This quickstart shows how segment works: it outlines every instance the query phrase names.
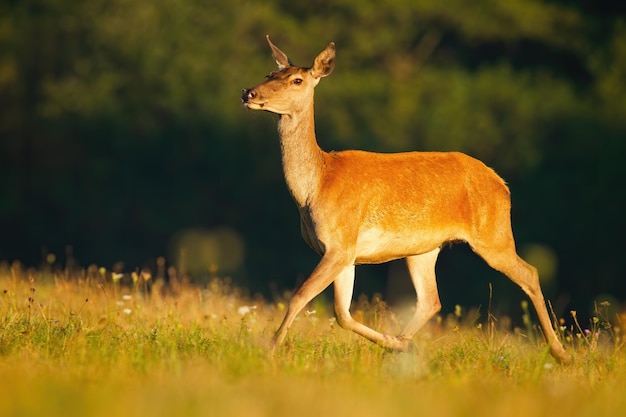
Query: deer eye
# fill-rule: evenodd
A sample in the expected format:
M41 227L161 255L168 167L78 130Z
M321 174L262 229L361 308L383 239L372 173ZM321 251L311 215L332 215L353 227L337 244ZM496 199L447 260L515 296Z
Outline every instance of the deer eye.
M303 80L301 78L297 78L292 81L293 84L298 85L302 84Z

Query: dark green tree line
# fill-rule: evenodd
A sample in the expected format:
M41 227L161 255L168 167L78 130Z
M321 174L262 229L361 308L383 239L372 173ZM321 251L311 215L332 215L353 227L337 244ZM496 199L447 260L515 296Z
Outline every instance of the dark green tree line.
M487 162L508 181L513 193L513 224L521 251L534 255L533 248L545 248L555 271L549 295L583 305L600 292L626 297L621 237L626 228L621 211L626 192L622 182L626 170L620 160L626 149L626 14L589 2L523 1L439 2L398 0L382 3L371 1L201 1L35 0L0 3L0 231L0 259L40 262L42 246L61 255L69 244L80 262L108 265L121 260L131 269L161 254L173 259L184 230L226 228L238 235L245 246L245 262L220 271L254 290L293 287L296 277L309 272L317 257L300 241L297 214L283 184L274 116L243 111L239 101L240 89L258 83L274 66L263 37L267 33L298 65L306 65L331 40L337 43L337 70L318 87L316 116L319 141L325 149L359 148L386 152L406 150L462 150ZM441 259L441 283L451 282L449 292L473 275L486 276L473 281L482 295L491 276L467 253L459 252ZM372 273L386 276L384 268Z

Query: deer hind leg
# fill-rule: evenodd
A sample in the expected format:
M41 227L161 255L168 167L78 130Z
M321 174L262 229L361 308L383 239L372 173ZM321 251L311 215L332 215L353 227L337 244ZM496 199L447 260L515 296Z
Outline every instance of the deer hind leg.
M438 293L435 271L435 265L441 248L439 248L423 254L407 257L407 264L417 297L416 309L412 318L398 337L399 340L403 340L407 344L417 332L421 328L436 314L440 311L441 305Z
M396 338L381 333L355 320L351 315L349 310L351 305L354 285L355 273L355 265L351 265L343 269L334 282L334 306L338 324L343 328L354 332L375 343L394 350L404 350L407 344L403 341Z
M538 274L536 268L526 262L517 255L513 238L511 231L506 235L501 237L496 241L486 245L483 241L477 242L469 242L475 252L481 256L490 266L504 274L520 287L530 299L535 309L545 338L549 346L551 355L560 362L566 363L571 360L570 354L566 353L554 330L547 309L543 294L540 286Z

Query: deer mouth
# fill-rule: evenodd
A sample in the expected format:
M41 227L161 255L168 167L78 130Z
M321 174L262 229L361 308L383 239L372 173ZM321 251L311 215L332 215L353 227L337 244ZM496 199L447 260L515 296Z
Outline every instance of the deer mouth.
M265 105L265 103L263 102L259 102L261 103L250 101L246 101L242 100L242 104L247 108L253 110L262 110Z

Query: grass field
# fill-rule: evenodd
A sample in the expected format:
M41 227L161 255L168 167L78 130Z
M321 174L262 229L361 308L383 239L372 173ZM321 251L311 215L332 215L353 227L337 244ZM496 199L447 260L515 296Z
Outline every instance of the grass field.
M621 346L619 316L606 318L600 305L598 316L589 323L564 325L561 332L576 361L571 365L559 366L547 353L543 342L532 324L523 330L506 328L504 318L477 322L472 314L461 312L433 321L416 338L411 352L393 354L337 327L330 307L320 301L299 317L289 334L287 343L273 352L268 343L282 316L285 301L268 302L246 297L223 281L216 279L202 287L175 282L167 287L153 277L140 274L121 276L94 267L74 273L26 270L6 264L0 268L0 416L48 417L179 416L421 416L613 416L626 415L626 357ZM402 323L381 300L359 300L353 308L356 317L379 328L395 331Z

